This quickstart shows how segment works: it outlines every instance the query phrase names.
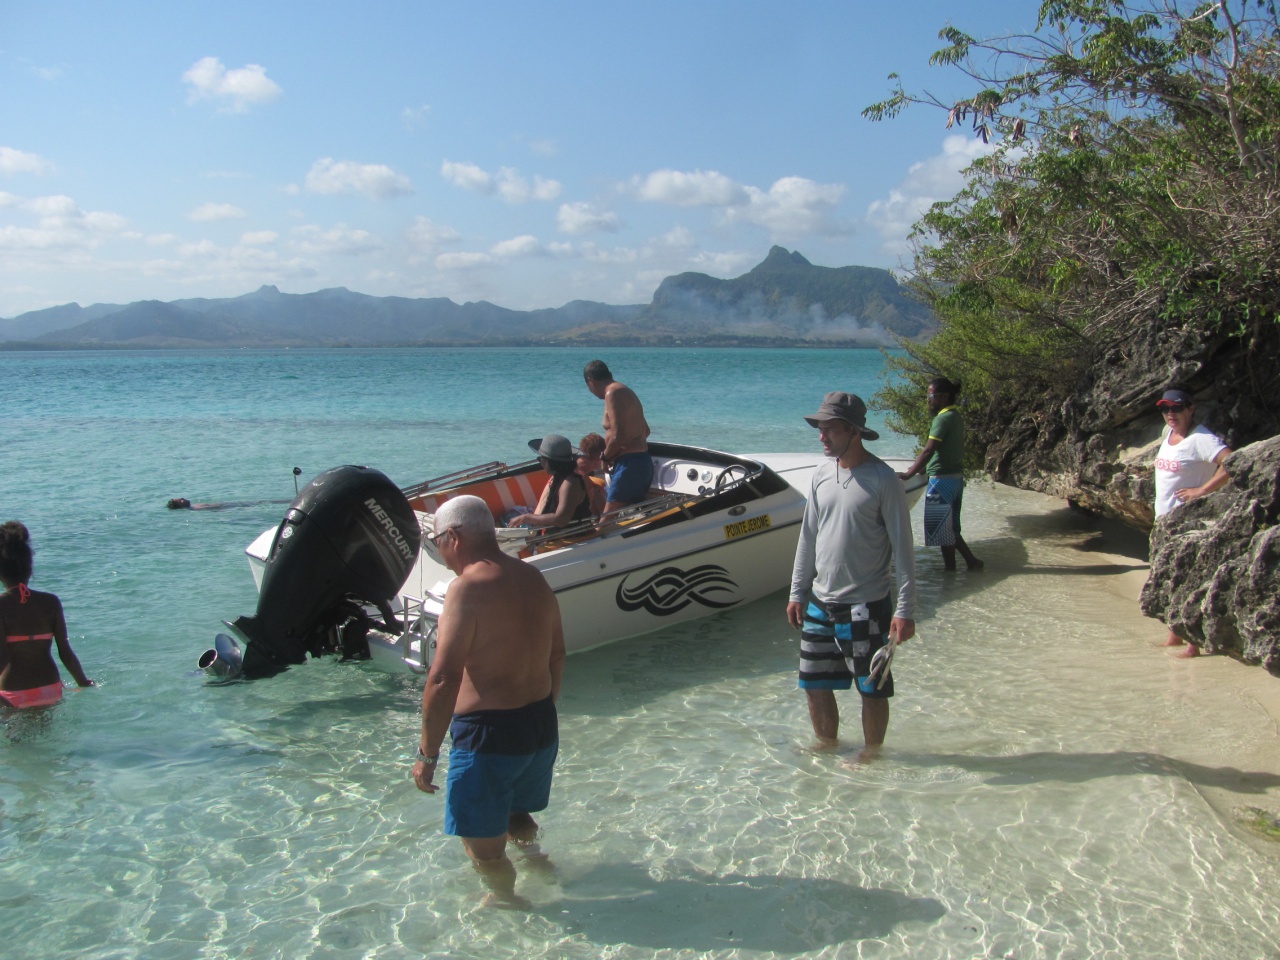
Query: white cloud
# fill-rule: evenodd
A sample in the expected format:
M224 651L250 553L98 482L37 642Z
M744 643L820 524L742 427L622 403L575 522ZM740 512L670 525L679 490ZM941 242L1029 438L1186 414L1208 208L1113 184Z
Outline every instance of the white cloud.
M759 261L758 253L728 252L716 253L703 251L690 258L686 268L714 276L731 277L740 276Z
M504 200L510 203L524 203L531 200L550 201L557 199L562 192L562 183L536 175L531 183L513 168L501 168L497 178L499 191Z
M0 191L0 209L16 206L22 202L22 198L16 195Z
M417 129L424 126L431 110L430 105L424 104L415 107L405 107L402 112L402 118L407 128L411 130Z
M749 201L745 206L732 207L726 211L726 218L731 222L743 222L765 227L776 238L793 238L816 234L828 235L843 232L846 228L831 220L831 213L847 190L842 184L821 184L802 177L785 177L775 182L767 193L751 186L745 188Z
M240 243L230 246L224 246L205 240L200 242L180 245L177 251L177 259L156 259L143 263L141 268L145 275L168 277L193 286L219 285L243 288L267 282L289 279L303 282L319 275L314 264L301 257L283 258L276 250Z
M563 189L561 182L537 175L531 181L514 168L503 167L495 174L491 174L474 163L444 160L441 166L441 175L456 186L481 194L490 195L496 192L508 203L519 204L531 201L552 201L559 197Z
M244 210L231 204L207 202L192 210L188 215L188 219L198 222L213 222L245 218L246 214Z
M874 201L868 207L866 219L881 236L886 250L898 254L907 253L909 246L907 238L913 226L934 202L954 197L964 185L962 170L979 157L991 152L995 147L982 143L979 139L961 135L947 137L943 143L942 153L912 165L903 180L891 190L887 198Z
M573 235L581 235L594 232L616 232L619 227L619 219L616 213L609 211L602 211L587 202L562 203L557 214L558 227L562 232Z
M532 141L529 145L531 152L538 156L545 157L552 157L558 154L558 148L555 142L548 138L543 138Z
M793 176L779 179L766 191L753 186L740 184L717 171L697 171L691 172L663 169L632 180L626 189L639 200L682 207L704 207L719 208L726 222L733 224L749 224L764 227L776 238L796 238L815 234L828 235L846 232L848 228L832 219L833 211L847 190L842 184L820 184L810 179Z
M748 201L747 189L717 171L697 171L690 173L666 169L651 173L643 179L637 178L631 184L637 198L643 201L664 203L679 206L730 206L744 204Z
M489 194L494 191L493 178L480 167L472 163L444 160L441 167L441 175L455 185L478 193Z
M422 259L433 257L440 253L441 248L458 242L461 238L457 231L446 225L438 224L423 216L418 216L405 234L410 250L409 263L419 263Z
M34 198L25 202L22 206L38 215L42 227L49 229L67 229L107 233L116 232L122 229L125 222L124 218L112 213L85 211L81 210L72 198L64 195L53 195Z
M592 263L605 264L630 264L638 262L641 258L641 253L634 249L626 247L616 247L608 249L597 246L594 242L588 241L582 244L579 253L582 259Z
M364 164L348 161L338 161L325 157L315 162L306 177L306 188L311 192L325 195L348 194L358 194L379 200L413 194L413 188L409 179L383 164Z
M262 230L260 231L251 231L243 233L240 239L241 244L253 246L262 245L267 245L273 243L279 238L279 234L274 231L268 230Z
M294 247L307 254L315 256L339 255L344 256L358 256L383 250L383 244L368 231L357 228L349 228L343 223L326 230L314 225L308 225L294 228L291 232Z
M695 246L696 238L692 231L682 225L678 225L669 231L661 238L660 243L667 248L686 249Z
M488 254L479 252L452 252L441 254L435 258L436 267L443 271L457 271L468 270L489 265L493 262L493 258Z
M31 173L42 174L53 171L53 164L36 154L0 145L0 173L7 175L19 173Z
M34 227L11 224L0 227L0 248L19 255L36 251L84 251L96 248L105 237L122 233L126 223L126 219L114 213L82 210L71 197L63 195L50 195L7 204L6 208L17 213L33 214L37 223Z
M187 102L192 103L202 100L209 100L218 104L220 110L237 113L246 112L252 105L270 102L282 94L281 88L266 76L265 68L256 64L249 64L244 67L228 70L217 57L208 56L198 61L182 75L182 80L190 86Z
M504 259L539 256L544 252L542 245L536 237L529 235L524 235L501 241L490 248L491 254L497 258Z

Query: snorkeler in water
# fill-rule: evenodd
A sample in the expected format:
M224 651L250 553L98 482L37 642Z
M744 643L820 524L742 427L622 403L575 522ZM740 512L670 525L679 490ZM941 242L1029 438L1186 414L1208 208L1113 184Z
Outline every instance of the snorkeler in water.
M240 507L246 507L273 504L288 504L294 502L290 500L265 500L205 503L193 503L187 498L180 497L171 499L167 503L167 508L173 510L185 509L196 510L217 510Z

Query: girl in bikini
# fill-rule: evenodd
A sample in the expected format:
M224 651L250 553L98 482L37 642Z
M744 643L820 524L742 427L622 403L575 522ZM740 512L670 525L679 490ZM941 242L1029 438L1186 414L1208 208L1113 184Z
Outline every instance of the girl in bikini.
M27 585L32 572L32 555L27 528L21 522L9 521L0 526L0 578L6 591L0 595L0 700L15 708L51 705L61 700L63 688L58 669L52 657L52 647L56 642L60 660L81 687L93 685L69 644L61 602L54 594L30 590Z

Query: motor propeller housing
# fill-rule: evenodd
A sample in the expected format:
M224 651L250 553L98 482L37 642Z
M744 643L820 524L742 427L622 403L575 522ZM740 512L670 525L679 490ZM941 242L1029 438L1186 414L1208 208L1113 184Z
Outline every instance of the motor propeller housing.
M266 559L257 608L253 616L242 616L229 624L247 641L240 672L246 677L267 676L334 648L333 639L349 616L353 605L374 605L387 617L390 603L405 582L416 561L421 540L417 518L405 495L383 473L369 467L348 465L331 468L312 479L285 513ZM226 666L225 660L213 659L211 665Z

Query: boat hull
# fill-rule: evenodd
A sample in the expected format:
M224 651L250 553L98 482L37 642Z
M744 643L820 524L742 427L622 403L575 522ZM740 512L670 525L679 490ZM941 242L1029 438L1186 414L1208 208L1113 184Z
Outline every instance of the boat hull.
M822 456L771 453L742 459L701 449L664 445L665 459L656 458L658 482L668 494L702 495L696 510L676 508L626 528L558 547L553 544L519 554L543 573L559 600L567 652L575 653L737 607L788 587L810 479ZM429 667L434 648L436 627L453 574L425 539L394 608L406 627L398 636L371 629L368 635L369 653L376 666L396 672L423 672ZM707 496L707 483L726 462L712 462L709 473L701 456L746 460L763 467L772 480L760 483L760 495L735 494ZM257 579L261 560L272 539L268 530L247 551ZM919 479L907 486L908 504L918 500L924 481ZM417 514L423 531L433 530L433 515L426 509ZM888 461L895 469L904 470L910 461ZM434 509L437 499L421 501ZM467 488L453 487L443 497Z

